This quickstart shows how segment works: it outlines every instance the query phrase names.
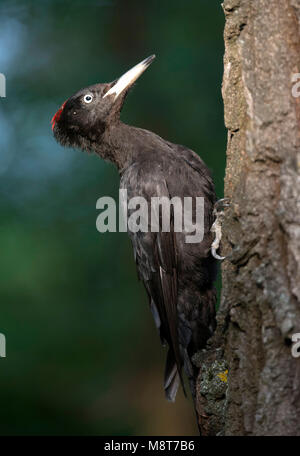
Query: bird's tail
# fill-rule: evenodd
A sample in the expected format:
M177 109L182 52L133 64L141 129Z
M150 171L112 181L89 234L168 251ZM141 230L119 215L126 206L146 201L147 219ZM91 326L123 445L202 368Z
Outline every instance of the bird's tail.
M165 369L164 382L164 387L166 399L174 403L177 391L181 380L180 376L172 349L169 349L168 351ZM182 385L182 386L184 390L184 385Z
M186 375L187 376L190 389L193 402L194 410L196 418L197 425L200 436L201 434L201 429L200 425L201 421L198 410L197 406L197 402L196 383L199 372L199 368L197 368L193 364L190 356L188 353L187 349L184 349L183 352L184 364L184 368Z
M186 397L186 392L182 376L182 372L178 368L173 350L169 348L166 361L164 379L164 387L166 399L174 403L176 397L177 391L180 384L181 383L184 394ZM183 360L183 367L188 380L194 403L195 401L196 392L195 389L195 380L196 376L195 369L191 361L190 357L186 348L181 347L181 352Z
M176 397L177 391L181 382L183 389L183 391L186 397L185 388L181 377L178 371L177 367L173 353L169 348L166 362L164 382L165 395L168 401L174 402ZM198 429L201 436L201 432L199 424L200 422L196 404L196 395L195 372L188 354L186 349L183 354L184 360L184 368L189 384L192 396Z

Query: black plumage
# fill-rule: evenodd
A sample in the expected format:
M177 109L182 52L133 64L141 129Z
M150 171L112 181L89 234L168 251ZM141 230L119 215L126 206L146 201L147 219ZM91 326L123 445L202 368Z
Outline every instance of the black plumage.
M210 252L212 237L210 230L213 220L213 209L215 202L214 186L208 169L196 153L186 147L174 144L149 131L124 124L119 117L125 97L135 81L154 59L154 55L139 64L113 83L97 84L81 90L67 100L51 120L55 137L62 145L76 147L89 151L94 151L103 158L111 161L117 166L120 176L120 188L128 190L128 198L141 196L150 202L151 197L164 196L169 197L204 197L204 240L199 243L185 243L185 233L176 232L172 229L168 232L150 232L150 221L148 232L129 232L132 243L139 276L146 288L152 313L162 341L169 346L166 364L164 386L168 400L174 400L182 375L182 366L188 378L193 397L195 397L195 379L198 372L191 359L194 353L204 347L215 326L215 306L216 298L213 284L216 274L216 263ZM171 228L174 216L171 211Z

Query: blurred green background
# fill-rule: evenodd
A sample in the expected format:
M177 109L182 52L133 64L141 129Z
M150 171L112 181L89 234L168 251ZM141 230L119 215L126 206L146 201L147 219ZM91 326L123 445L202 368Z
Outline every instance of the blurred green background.
M96 199L105 195L117 197L119 177L113 166L81 151L61 148L53 139L50 120L63 101L79 89L93 83L111 81L148 55L155 53L158 57L132 90L122 113L122 121L154 131L168 140L186 145L198 152L212 170L218 195L222 197L226 141L221 94L224 20L220 2L204 0L181 1L54 0L50 1L0 0L0 71L7 77L7 98L0 98L0 204L1 214L0 249L1 255L0 330L7 338L7 357L0 359L0 434L163 435L191 435L197 433L192 406L180 391L175 405L165 402L162 385L165 351L161 348L142 284L138 283L130 243L126 234L107 233L101 235L96 230Z

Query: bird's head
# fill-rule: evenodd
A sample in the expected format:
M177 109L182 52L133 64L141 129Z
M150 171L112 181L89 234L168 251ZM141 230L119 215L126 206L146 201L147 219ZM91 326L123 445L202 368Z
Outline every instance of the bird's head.
M110 83L95 84L79 91L68 99L55 114L52 119L52 128L54 135L58 142L65 146L78 147L90 150L92 144L101 141L101 138L107 127L118 121L122 106L127 93L134 83L139 77L148 67L154 59L156 55L152 55L133 67L119 78Z

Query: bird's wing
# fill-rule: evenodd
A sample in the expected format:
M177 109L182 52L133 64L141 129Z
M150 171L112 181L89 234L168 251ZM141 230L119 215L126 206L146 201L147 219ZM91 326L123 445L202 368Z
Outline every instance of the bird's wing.
M139 232L135 233L128 231L133 245L135 259L137 266L140 279L143 281L149 296L150 305L155 322L160 334L162 342L167 342L170 348L166 366L165 379L165 387L168 398L168 387L170 387L170 399L173 399L172 394L176 388L174 384L178 383L178 374L181 379L181 373L182 361L179 348L178 335L177 300L177 264L176 241L173 229L173 215L171 206L170 219L170 232L161 232L161 219L159 232L151 232L149 215L149 226L148 232ZM144 196L148 203L151 196L170 198L166 181L160 177L154 177L152 172L150 181L146 175L140 175L138 189L135 185L134 191L129 182L128 198L136 195Z
M210 200L213 205L215 202L215 192L214 185L210 171L201 158L192 150L182 145L176 144L166 141L168 145L189 167L194 169L197 173L198 185L198 191L200 187L208 203ZM211 225L213 222L213 217L211 219ZM213 216L212 215L212 210L208 212Z

